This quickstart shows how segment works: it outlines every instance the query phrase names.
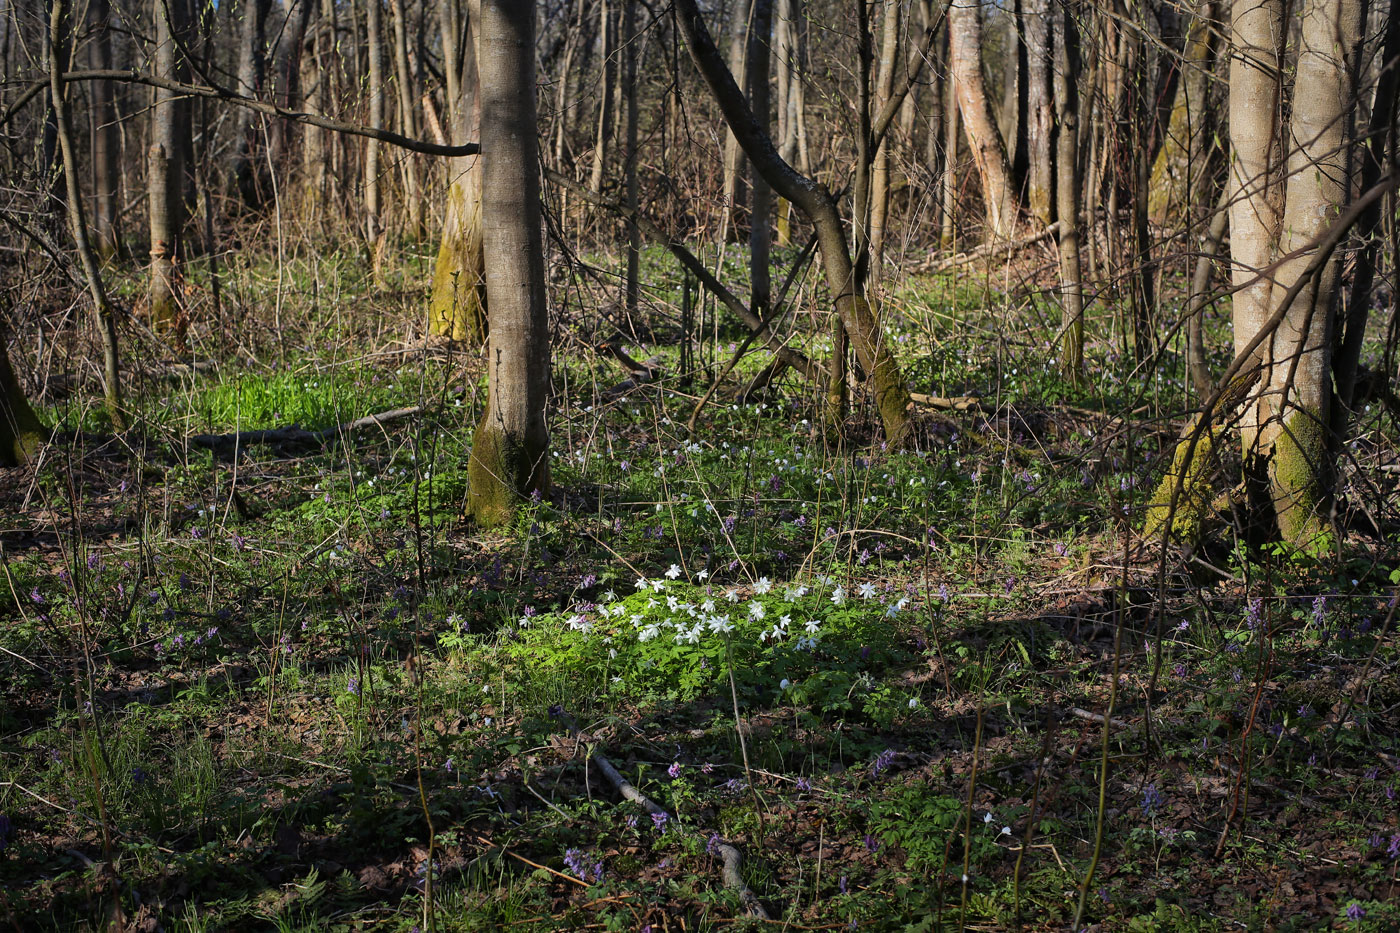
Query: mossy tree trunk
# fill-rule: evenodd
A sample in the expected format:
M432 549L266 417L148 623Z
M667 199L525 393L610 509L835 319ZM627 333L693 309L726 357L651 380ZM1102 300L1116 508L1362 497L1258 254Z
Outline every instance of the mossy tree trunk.
M9 357L9 331L0 324L0 466L11 467L28 462L37 452L44 442L47 432L31 406L16 376Z
M1332 342L1341 256L1321 251L1351 194L1352 115L1356 105L1356 71L1361 51L1362 0L1303 0L1296 69L1290 97L1284 81L1285 5L1281 0L1252 0L1233 9L1230 79L1230 231L1236 366L1246 365L1234 381L1249 388L1217 403L1213 421L1243 402L1240 426L1252 509L1271 512L1278 539L1303 553L1324 551L1330 539L1328 520L1333 478L1334 427L1331 422ZM1189 437L1179 444L1172 469L1148 512L1170 507L1168 485L1182 489L1176 508L1200 506L1204 477L1200 438L1195 455L1186 463ZM1291 118L1286 128L1278 116L1291 99Z
M448 199L429 304L428 333L477 345L487 338L487 318L482 225L482 157L470 156L450 160ZM460 6L452 0L444 0L441 9L441 26L448 76L449 124L454 144L479 140L481 127L481 104L477 65L477 16L460 16Z
M550 482L546 406L551 383L549 333L540 207L535 90L534 5L504 0L481 0L480 66L484 237L487 291L491 294L487 406L474 435L469 465L468 510L481 525L494 526L510 521L523 497L547 493Z
M1334 253L1285 309L1280 303L1316 262L1317 244L1350 198L1351 113L1355 105L1355 75L1361 47L1362 0L1304 0L1288 147L1288 173L1278 255L1285 257L1277 273L1274 314L1283 316L1272 339L1272 369L1259 403L1262 413L1259 447L1270 452L1268 477L1280 538L1300 548L1315 548L1325 536L1333 470L1330 462L1331 352L1341 254Z

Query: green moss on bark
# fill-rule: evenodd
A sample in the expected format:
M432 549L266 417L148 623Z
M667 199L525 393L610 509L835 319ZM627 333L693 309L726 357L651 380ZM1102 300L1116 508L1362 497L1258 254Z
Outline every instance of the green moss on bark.
M0 350L0 466L15 466L27 462L34 457L45 440L47 431L29 403L15 375L7 354Z
M478 344L484 341L487 334L486 300L484 284L485 271L479 208L474 213L468 210L465 193L458 184L449 189L448 221L444 226L444 232L435 265L428 324L430 334Z
M1285 419L1283 429L1274 441L1269 470L1270 482L1280 540L1298 550L1310 553L1329 550L1331 543L1330 531L1325 518L1329 493L1328 430L1316 411L1298 410Z
M1212 499L1209 476L1210 457L1220 429L1210 428L1200 433L1193 450L1190 435L1178 441L1171 465L1150 500L1147 508L1143 534L1150 539L1166 536L1169 515L1171 520L1170 537L1180 542L1193 543L1199 539ZM1176 499L1174 512L1172 506L1174 494ZM1181 485L1180 492L1176 493L1178 481Z
M496 527L510 522L523 501L533 492L548 493L550 484L547 444L523 442L509 437L494 420L489 411L475 432L468 468L469 485L467 511L482 527Z

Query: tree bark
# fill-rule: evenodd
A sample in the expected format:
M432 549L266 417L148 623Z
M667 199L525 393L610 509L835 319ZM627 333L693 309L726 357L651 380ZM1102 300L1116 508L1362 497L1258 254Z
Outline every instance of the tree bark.
M374 282L378 285L381 281L382 263L386 234L382 216L379 142L373 138L367 141L365 176L366 236ZM366 30L367 34L366 50L368 56L369 124L372 129L380 130L384 129L384 77L382 63L383 32L382 27L382 0L367 0Z
M49 96L53 111L56 141L64 170L68 222L88 285L103 349L103 374L105 405L113 427L120 429L125 427L115 315L101 278L97 257L90 243L77 178L77 162L66 108L64 84L61 69L61 55L50 55ZM70 27L64 0L53 0L50 24L51 48L62 49L70 39L65 34ZM17 428L22 425L23 411L12 410ZM7 396L12 395L7 388L1 387Z
M449 165L449 191L440 245L435 266L428 325L431 334L478 345L487 338L487 304L482 224L482 157L474 155L452 159ZM469 12L464 17L454 0L442 0L441 13L442 34L447 65L450 131L458 142L479 138L481 127L481 98L477 64L478 17Z
M239 109L234 116L235 153L232 162L232 181L244 204L251 209L259 209L265 200L268 187L266 168L260 157L260 126L251 110ZM265 74L264 24L271 7L271 0L242 0L237 71L239 93L256 99L261 96Z
M622 35L625 49L622 73L625 105L625 202L629 211L635 214L639 208L638 101L638 61L641 39L636 27L636 19L638 0L621 0L624 4ZM625 309L629 321L634 322L639 309L640 291L640 260L641 234L636 224L627 224L625 295Z
M746 200L744 155L742 147L732 131L726 131L723 156L721 204L725 213L718 232L722 243L729 235L731 230L737 230L741 219L740 211ZM730 13L728 41L728 69L741 86L746 83L744 68L747 56L748 36L751 14L752 0L734 0L734 7Z
M417 81L410 64L408 49L408 24L403 0L391 0L391 9L393 16L395 77L402 134L411 137L418 136L418 122L416 118ZM424 235L425 201L422 194L422 166L415 154L405 153L399 158L403 159L409 238L416 241Z
M1023 0L1025 16L1023 24L1027 63L1025 99L1026 103L1026 123L1025 132L1028 160L1027 185L1027 204L1030 211L1042 224L1047 225L1054 221L1056 215L1055 166L1058 149L1052 150L1052 123L1051 62L1052 56L1050 0ZM1075 235L1077 253L1077 229Z
M1275 314L1282 310L1279 300L1302 278L1316 257L1318 242L1350 198L1351 115L1356 103L1354 82L1362 33L1362 0L1304 0L1289 138L1288 174L1279 250L1284 259L1277 273ZM1274 365L1260 401L1269 418L1260 431L1260 446L1271 451L1269 474L1275 517L1282 540L1300 548L1314 548L1327 532L1327 509L1332 486L1329 433L1332 337L1342 256L1335 252L1287 309L1272 339Z
M769 216L772 206L772 190L757 166L750 164L751 212L749 238L750 256L751 310L761 318L767 315L771 297L771 281L770 264L772 237ZM771 2L756 2L752 6L744 73L748 103L764 135L771 136L770 101L770 46L773 6Z
M0 466L13 467L30 461L44 443L47 432L28 400L11 364L10 355L10 334L0 321Z
M183 193L184 149L180 140L180 106L178 97L172 90L154 88L151 116L151 139L147 165L150 277L147 310L153 327L158 331L171 332L181 340L188 324L179 296L180 283L179 264L182 259L182 230L185 218ZM176 37L184 34L184 24L178 19L185 8L180 0L153 0L155 31L155 68L160 77L177 80L181 77Z
M617 66L617 4L626 0L601 0L599 7L599 26L602 70L599 88L599 100L592 168L590 179L590 189L600 193L613 132L614 114L614 94Z
M93 130L91 146L93 167L94 195L93 234L97 253L102 260L118 258L122 250L119 225L118 202L120 187L120 141L116 115L113 85L109 82L95 82L91 91ZM92 66L97 69L113 68L113 50L109 22L110 0L93 0L90 15L94 35L89 50Z
M1017 201L1012 189L1010 167L1004 142L997 126L985 88L981 67L982 30L981 5L984 0L953 0L948 13L951 67L958 105L971 147L982 189L988 231L991 236L1002 239L1013 239L1016 225Z
M1061 324L1062 336L1061 371L1070 384L1079 385L1084 381L1084 335L1083 280L1080 246L1079 201L1082 182L1078 131L1079 109L1078 83L1081 77L1078 30L1075 18L1079 10L1078 3L1057 12L1054 19L1056 66L1053 70L1053 86L1058 122L1055 194L1059 228L1058 249L1060 271L1062 310ZM1036 46L1033 40L1029 45L1033 54ZM1032 187L1037 183L1032 173Z
M869 220L869 273L872 281L877 280L883 255L891 190L891 153L893 141L888 133L875 152L871 173L871 186ZM902 29L901 0L885 0L875 93L874 97L877 111L893 96L896 71L899 66Z
M482 135L491 142L483 148L483 200L488 291L491 296L487 406L474 435L469 465L468 511L481 525L494 526L511 520L523 496L549 493L549 442L545 411L550 390L550 342L540 210L535 89L534 5L505 0L482 0L480 77L482 100Z

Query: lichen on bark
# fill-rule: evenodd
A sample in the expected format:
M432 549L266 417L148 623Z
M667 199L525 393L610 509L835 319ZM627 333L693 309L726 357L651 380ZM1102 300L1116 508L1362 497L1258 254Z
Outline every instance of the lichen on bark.
M435 265L428 324L430 334L478 344L485 340L487 315L484 282L485 274L480 205L469 190L469 183L464 179L449 187L447 216Z

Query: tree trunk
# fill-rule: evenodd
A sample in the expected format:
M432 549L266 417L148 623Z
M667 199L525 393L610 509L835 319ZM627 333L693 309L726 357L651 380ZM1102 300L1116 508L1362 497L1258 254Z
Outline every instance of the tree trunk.
M942 188L945 169L945 130L946 108L949 92L946 68L947 29L942 27L939 33L929 78L930 82L925 143L925 167L933 184L928 201L931 212L930 226L941 234L943 226L943 197ZM933 6L930 0L922 0L922 26L927 30L932 24Z
M718 232L722 243L729 235L731 230L737 230L741 219L740 211L746 199L744 180L744 154L741 146L732 131L726 131L722 168L722 189L721 204L725 213ZM751 15L752 0L735 0L733 9L730 13L728 43L728 66L731 73L741 86L745 84L744 67L747 55L747 39Z
M878 279L885 241L886 227L890 204L892 139L888 133L875 152L872 168L869 219L869 274L872 281ZM893 95L896 71L899 66L900 37L902 33L901 0L885 0L880 51L876 80L874 112L878 112Z
M951 68L958 105L970 144L982 188L988 231L995 239L1012 239L1015 232L1017 205L1010 178L1010 168L1004 143L995 121L985 89L980 62L982 39L981 0L955 0L948 12Z
M411 138L418 138L418 122L416 118L417 82L410 65L408 50L408 25L403 0L391 0L394 28L395 77L398 93L398 104L401 117L401 132ZM407 199L408 237L417 242L424 234L425 202L422 195L421 162L416 153L405 152L398 154L404 165L405 195Z
M772 205L772 190L756 165L751 164L749 168L751 200L751 212L749 238L750 254L751 310L761 318L767 316L771 293L770 269L771 233L769 217ZM760 128L765 135L771 136L770 103L770 49L772 2L757 2L752 7L744 74L749 107L758 120Z
M601 192L608 151L613 133L614 113L614 88L616 83L617 57L617 4L626 0L601 0L599 7L599 26L602 70L599 86L599 105L590 182L590 190Z
M47 432L29 402L10 362L10 334L0 321L0 466L12 467L28 462L35 456L45 440Z
M1078 130L1079 110L1078 83L1081 77L1078 30L1075 18L1079 11L1077 4L1056 12L1054 20L1056 66L1053 70L1053 86L1058 119L1056 166L1058 174L1055 189L1059 227L1058 240L1062 309L1062 373L1071 384L1080 385L1084 380L1084 359L1083 277L1080 249L1079 202L1082 179L1079 158ZM1037 45L1033 41L1029 45L1033 54ZM1032 173L1032 187L1037 183Z
M53 110L55 137L64 171L68 224L76 246L94 307L94 315L103 347L103 374L105 405L114 429L122 429L126 423L122 397L115 314L101 279L97 257L90 244L77 178L77 163L65 101L65 85L61 77L63 64L62 56L52 55L49 61L49 95ZM67 33L71 27L64 0L53 0L49 33L52 48L61 49L71 40ZM23 428L23 412L12 408L16 429ZM0 391L12 400L14 393L7 386L0 386Z
M624 4L622 33L625 49L622 73L625 105L625 205L634 216L639 208L638 143L638 58L642 39L636 28L636 10L639 0L621 0ZM636 223L627 223L625 294L625 310L629 323L634 326L639 307L640 291L640 259L641 233Z
M183 174L183 147L180 142L180 106L175 92L156 87L151 114L151 140L147 165L148 209L150 236L150 279L148 299L148 312L154 330L174 333L181 340L188 324L179 296L179 263L182 259L181 238L184 221ZM177 20L184 8L180 0L153 0L155 31L155 69L158 76L174 81L179 79L179 52L174 37L184 34L184 24Z
M1229 70L1230 182L1230 250L1232 282L1236 289L1231 300L1235 352L1237 356L1263 327L1272 309L1273 278L1262 273L1274 260L1282 213L1280 109L1282 105L1283 0L1253 0L1232 5L1232 51ZM1261 412L1256 405L1241 423L1242 439L1247 456L1255 450ZM1268 354L1262 354L1263 365L1268 366Z
M1273 311L1284 315L1272 340L1273 365L1260 404L1266 418L1259 436L1260 447L1271 451L1269 475L1276 520L1282 540L1300 548L1315 548L1327 532L1327 512L1332 485L1332 465L1328 463L1332 336L1342 255L1335 252L1285 310L1280 303L1316 260L1317 242L1350 199L1351 116L1356 103L1354 82L1361 38L1361 0L1303 0L1301 44L1297 62L1289 140L1288 176L1279 248L1283 261L1278 270Z
M376 286L381 282L382 263L386 237L382 215L379 142L370 138L367 142L365 169L366 236L370 255L372 276ZM367 0L366 47L368 58L369 124L372 129L384 129L384 78L382 64L382 0Z
M950 68L946 73L945 84L944 110L945 116L942 173L940 246L945 249L952 247L956 237L956 224L958 192L957 175L962 129L960 123L960 109L957 102L956 77ZM949 52L944 61L950 61L951 41L945 41L945 47ZM945 26L945 38L950 30Z
M695 0L675 0L675 15L693 58L741 146L776 192L793 203L813 223L826 274L827 285L861 364L874 383L875 402L889 443L901 444L909 425L910 396L897 362L884 339L880 325L855 277L844 226L834 199L827 190L782 161L771 139L763 132L705 26ZM765 5L772 0L754 0Z
M105 81L95 81L91 86L93 115L92 154L94 190L93 234L97 253L104 260L119 258L122 249L118 219L118 203L120 187L120 141L115 108L113 83ZM109 24L110 0L93 0L90 15L94 35L90 46L91 68L103 70L114 67L111 33Z
M534 5L504 0L482 0L480 76L482 107L483 165L487 288L492 300L488 363L489 385L487 406L474 435L469 465L468 511L484 526L495 526L511 520L522 497L549 493L549 442L545 411L551 386L549 329L539 195L534 43Z
M469 155L449 161L449 189L442 235L434 272L428 324L430 334L480 345L487 337L486 287L482 227L482 157ZM442 0L441 20L448 79L449 130L456 145L481 139L481 99L477 68L478 16L462 16L453 0Z
M1032 214L1046 226L1054 220L1056 211L1055 172L1055 157L1058 151L1052 151L1052 126L1051 61L1052 53L1050 0L1024 0L1024 42L1027 56L1026 117L1025 133L1028 159L1027 190L1027 204Z
M235 152L232 162L232 181L244 204L251 209L259 209L266 199L269 182L261 156L260 138L263 126L252 110L239 107L234 115ZM260 98L265 75L264 23L271 7L271 0L242 0L238 55L238 92L246 96Z

